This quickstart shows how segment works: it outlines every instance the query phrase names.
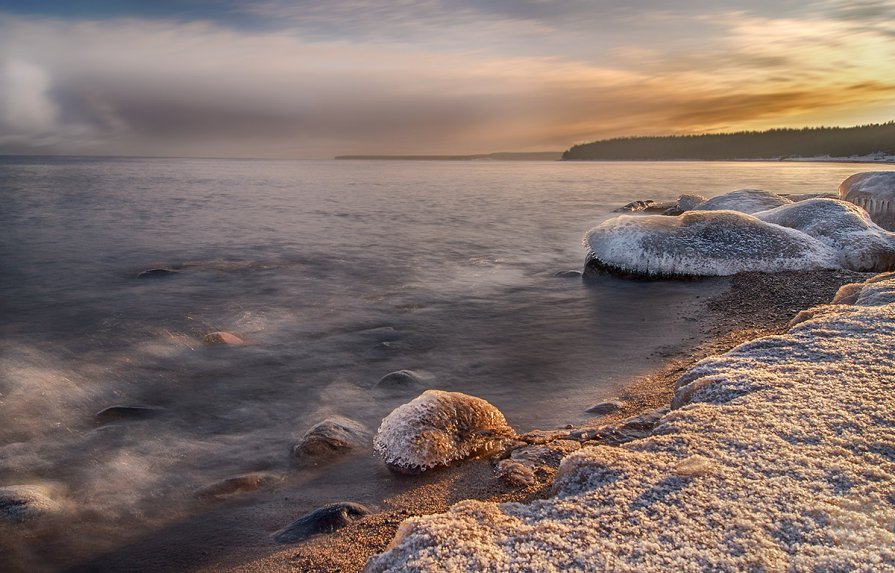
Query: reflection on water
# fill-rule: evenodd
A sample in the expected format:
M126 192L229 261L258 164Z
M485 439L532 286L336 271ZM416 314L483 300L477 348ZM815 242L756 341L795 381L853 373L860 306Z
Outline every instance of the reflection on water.
M699 335L690 319L694 298L723 287L724 281L634 282L605 277L587 281L552 275L583 264L582 234L630 199L669 200L682 193L714 194L748 186L789 193L829 191L854 170L854 165L343 162L0 158L0 260L2 297L0 409L0 484L45 483L72 505L64 528L23 541L10 534L0 544L0 558L22 567L55 566L113 547L148 530L201 511L191 492L220 479L252 471L274 472L300 491L305 511L335 493L376 503L393 479L365 450L349 460L316 469L295 469L289 447L310 425L334 413L355 419L373 430L389 410L415 396L373 391L370 386L390 370L411 369L431 372L436 387L475 394L496 404L518 430L582 421L585 407L614 395L628 379L660 364L655 352L669 346L683 348ZM205 346L201 338L211 331L229 331L248 342L243 347ZM146 406L145 411L105 423L93 414L111 405ZM138 280L137 272L162 267L178 272Z

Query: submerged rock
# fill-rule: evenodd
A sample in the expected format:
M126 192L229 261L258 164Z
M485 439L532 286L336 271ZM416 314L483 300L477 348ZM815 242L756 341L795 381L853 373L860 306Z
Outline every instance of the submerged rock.
M426 388L430 387L435 378L432 374L424 371L404 370L399 370L388 373L381 378L374 384L374 388L382 390L411 390L420 391Z
M361 424L353 420L340 416L332 416L316 424L307 431L298 443L293 446L292 452L293 456L300 459L313 458L318 460L346 453L350 450L367 445L370 435L369 431Z
M881 172L867 172L855 174L844 180L838 188L840 198L860 206L868 212L871 219L881 227L890 231L895 231L895 172L889 171Z
M140 272L136 275L136 278L146 279L147 278L160 278L169 276L180 273L180 271L174 269L161 267L159 268L155 268L144 270Z
M558 278L582 278L582 272L577 270L565 270L563 271L554 272L553 277Z
M793 203L790 199L771 192L755 189L742 189L713 197L693 206L687 210L708 211L730 210L750 214Z
M485 400L462 393L428 390L414 400L397 408L384 418L374 439L374 448L390 468L399 472L416 473L497 449L503 440L513 437L515 433L499 410Z
M0 523L21 523L33 520L52 513L58 510L59 504L49 496L49 492L44 487L35 485L11 485L0 488Z
M274 540L279 543L292 543L300 541L317 534L330 533L342 528L359 519L371 513L369 508L361 504L350 502L339 502L319 508L300 517L285 528L274 534Z
M764 222L750 215L728 211L690 211L678 217L654 216L620 216L605 222L587 233L585 240L590 250L590 264L610 272L647 277L723 276L749 271L774 272L793 270L815 270L839 267L839 255L826 245L803 232Z
M95 422L99 425L105 425L120 421L148 419L159 415L165 411L165 408L146 405L113 405L101 410L94 415Z
M203 337L204 344L211 346L217 346L221 345L226 346L239 346L245 344L244 340L237 336L231 333L223 331L216 331L208 334Z
M196 491L195 496L199 498L210 499L218 498L246 492L254 491L279 479L272 474L262 473L251 473L230 477L213 483Z

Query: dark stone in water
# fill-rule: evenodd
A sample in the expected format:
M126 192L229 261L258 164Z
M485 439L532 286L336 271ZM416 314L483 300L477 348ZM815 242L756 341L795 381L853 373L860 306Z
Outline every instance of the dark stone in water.
M565 270L563 271L559 271L553 274L553 277L558 278L582 278L582 272L577 270Z
M600 416L610 414L616 412L624 406L623 402L615 400L611 400L597 404L587 409L586 412L592 414Z
M397 390L409 390L418 391L430 387L435 376L423 371L405 370L398 370L387 374L381 378L374 384L374 388L378 389Z
M292 543L300 541L317 534L330 533L342 528L359 519L371 513L370 509L363 505L351 502L339 502L322 507L306 514L296 520L285 528L274 534L274 540L279 543Z
M115 405L103 409L94 415L95 422L100 425L110 424L118 421L146 419L157 415L164 411L164 408L152 406L140 405Z
M227 478L213 483L195 492L196 497L203 499L215 499L239 493L254 491L271 483L277 479L275 475L264 473L250 473Z
M321 459L340 454L346 453L350 450L368 444L371 435L363 425L353 420L339 416L333 416L318 423L308 430L299 442L293 446L292 452L293 456L300 459L309 458Z
M169 276L174 274L178 274L180 271L174 269L166 268L152 268L139 272L136 276L136 278L159 278Z

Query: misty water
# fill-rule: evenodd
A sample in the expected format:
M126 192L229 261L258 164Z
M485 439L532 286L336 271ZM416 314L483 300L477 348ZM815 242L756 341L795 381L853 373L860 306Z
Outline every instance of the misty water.
M748 186L783 193L829 192L861 166L843 164L290 161L174 159L0 158L0 257L2 321L0 328L0 485L46 483L67 508L64 527L0 541L0 559L24 568L56 568L126 544L155 530L217 509L196 501L192 492L216 480L256 470L285 475L279 505L249 493L240 503L268 517L259 521L257 539L321 503L346 499L376 504L398 481L367 449L332 464L301 468L290 457L290 447L312 424L332 415L347 416L374 430L389 411L417 394L373 390L379 377L399 369L423 370L434 376L433 387L475 394L498 406L518 431L581 422L588 406L616 395L627 381L658 367L670 352L683 352L700 338L694 302L725 287L725 280L635 282L609 277L556 277L554 273L583 267L585 231L611 215L611 210L634 199L672 200L684 192L710 196ZM98 425L94 414L112 404L158 407L151 417ZM222 329L248 341L241 347L206 347L202 336ZM139 272L161 266L180 272L155 278L135 278Z

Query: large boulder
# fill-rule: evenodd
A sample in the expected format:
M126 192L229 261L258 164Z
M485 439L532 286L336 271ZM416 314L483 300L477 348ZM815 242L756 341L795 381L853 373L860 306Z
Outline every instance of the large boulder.
M895 269L895 234L885 230L873 222L865 210L851 203L834 199L814 198L753 214L760 220L800 231L815 238L833 249L836 253L842 268L855 271L880 272Z
M792 203L791 199L767 191L755 189L742 189L716 196L691 207L690 210L705 211L731 210L743 213L750 214Z
M895 231L895 171L884 171L882 172L864 172L850 176L841 183L838 189L839 197L844 200L863 207L869 214L873 221L886 230Z
M474 455L496 450L505 439L515 436L514 432L498 409L483 399L461 393L435 390L427 390L414 400L397 408L384 418L374 439L374 448L391 469L405 473L416 473L440 466L445 466Z
M833 249L803 232L767 223L747 214L728 211L690 211L678 217L654 216L621 216L608 220L587 233L585 238L590 263L598 268L622 274L650 277L720 276L750 271L771 272L838 268L840 256Z

